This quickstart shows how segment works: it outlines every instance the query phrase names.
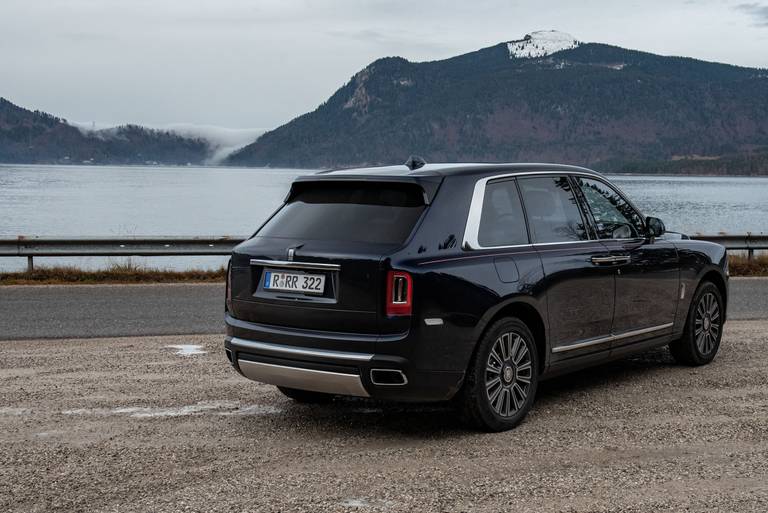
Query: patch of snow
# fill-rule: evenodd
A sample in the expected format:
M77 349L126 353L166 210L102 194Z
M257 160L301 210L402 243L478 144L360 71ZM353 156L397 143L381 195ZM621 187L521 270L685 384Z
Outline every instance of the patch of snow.
M284 409L269 405L258 405L243 406L231 411L221 412L218 415L269 415L283 413Z
M369 508L371 505L367 500L358 498L354 498L345 500L341 503L343 507L363 508Z
M170 345L165 347L178 350L174 353L179 356L188 357L193 355L202 354L207 354L207 351L202 350L203 346L197 345Z
M1 407L0 408L0 415L8 415L17 416L24 415L30 413L30 410L25 408Z
M581 43L569 34L553 30L548 31L539 31L533 32L527 35L521 40L511 41L506 44L511 58L539 58L547 56L560 51L576 48Z
M282 413L283 409L269 405L242 405L236 401L205 401L190 405L170 407L130 406L113 408L74 409L61 411L65 415L96 415L100 416L125 415L135 418L156 418L179 417L200 414L235 415L268 415Z
M127 414L132 417L138 418L171 417L186 416L204 412L226 409L230 409L237 408L237 403L226 401L218 402L205 402L178 407L156 408L158 407L126 407L113 409L111 413L118 414Z

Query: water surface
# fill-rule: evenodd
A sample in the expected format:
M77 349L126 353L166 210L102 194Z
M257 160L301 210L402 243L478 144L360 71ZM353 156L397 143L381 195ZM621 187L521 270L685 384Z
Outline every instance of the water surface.
M306 170L198 167L42 166L0 165L0 238L18 236L227 235L248 235L283 201L292 180L298 175L312 173ZM611 177L646 215L661 217L670 230L688 233L721 233L768 232L768 178L732 177L678 177L625 175ZM221 265L227 259L215 257L170 257L132 260L162 267L213 267ZM102 265L106 259L57 259L56 263L70 263L86 266ZM21 268L25 263L21 258L0 259L0 268ZM52 259L40 259L46 263L52 263Z

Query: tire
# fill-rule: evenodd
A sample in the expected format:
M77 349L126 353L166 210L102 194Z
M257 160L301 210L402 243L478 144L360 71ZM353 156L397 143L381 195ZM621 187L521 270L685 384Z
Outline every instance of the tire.
M679 340L674 341L669 344L670 351L676 362L683 365L696 366L707 364L713 360L719 348L722 336L724 321L723 314L724 310L722 297L718 288L711 282L705 281L700 284L695 293L690 306L683 335Z
M309 391L277 386L279 391L289 398L299 403L306 404L319 404L331 402L334 395L319 392Z
M468 368L464 384L457 397L458 406L463 420L470 425L483 430L494 432L512 429L524 419L533 404L539 380L538 371L538 357L532 333L520 319L510 317L498 321L491 325L479 342Z

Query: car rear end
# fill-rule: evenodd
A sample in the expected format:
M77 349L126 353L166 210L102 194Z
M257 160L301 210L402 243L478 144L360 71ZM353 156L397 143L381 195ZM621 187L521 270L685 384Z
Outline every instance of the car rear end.
M428 212L443 177L437 176L386 176L321 174L299 179L293 185L285 202L252 238L239 245L233 253L228 274L226 310L227 335L225 345L230 363L247 378L279 386L322 393L421 400L432 397L428 377L415 375L406 350L411 332L413 304L413 274L393 266L390 257L407 246Z

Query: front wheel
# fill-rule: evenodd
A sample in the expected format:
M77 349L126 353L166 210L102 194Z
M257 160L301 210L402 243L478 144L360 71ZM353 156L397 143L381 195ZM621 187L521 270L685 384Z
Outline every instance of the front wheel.
M490 431L503 431L513 428L523 420L533 404L538 384L538 358L533 337L526 324L516 318L505 318L493 324L480 341L468 369L463 387L457 398L462 415L465 421L479 428Z
M670 351L677 362L682 364L696 366L707 364L713 360L719 348L722 336L724 322L723 311L724 313L723 302L719 289L711 282L704 282L699 287L694 295L689 311L683 335L681 339L674 341L669 344Z

